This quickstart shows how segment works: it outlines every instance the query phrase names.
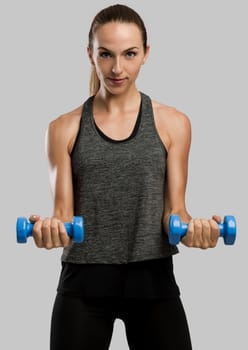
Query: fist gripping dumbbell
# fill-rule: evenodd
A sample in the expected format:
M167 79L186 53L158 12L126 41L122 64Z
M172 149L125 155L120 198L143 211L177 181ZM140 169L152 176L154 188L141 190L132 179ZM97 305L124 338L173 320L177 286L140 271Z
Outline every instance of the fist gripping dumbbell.
M175 245L179 243L182 237L186 235L188 228L188 224L184 223L182 223L180 217L177 215L171 215L169 219L169 242L171 245ZM220 236L224 238L224 243L227 245L233 245L235 241L236 237L236 221L234 216L225 216L224 218L224 222L220 224L219 225Z
M68 235L77 243L81 243L84 239L84 235L83 218L78 216L74 216L72 222L68 223L64 223L64 225ZM17 242L20 243L26 243L29 236L32 236L32 233L34 224L28 221L27 218L23 217L18 217L20 218L17 218L16 226Z

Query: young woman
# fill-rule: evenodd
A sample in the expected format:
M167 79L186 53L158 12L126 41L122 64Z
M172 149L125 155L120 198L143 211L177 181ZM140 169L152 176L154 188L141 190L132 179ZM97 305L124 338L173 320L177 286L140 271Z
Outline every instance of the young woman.
M192 348L187 322L181 301L179 289L174 278L172 256L178 252L177 248L169 244L167 236L168 228L168 219L171 214L179 214L182 220L189 223L187 235L181 241L188 247L208 248L216 245L219 233L218 223L221 219L214 215L212 219L192 219L186 210L185 201L188 161L191 138L190 123L188 117L174 108L151 100L149 96L137 90L136 82L141 66L145 64L149 53L146 29L140 16L131 8L121 5L114 5L100 11L93 20L89 34L88 55L93 68L90 86L91 95L81 106L51 122L47 134L47 151L50 167L50 176L54 199L54 217L41 220L39 216L30 218L35 222L33 236L38 247L51 248L64 247L62 258L62 270L52 316L51 333L51 350L102 350L109 349L115 318L123 319L130 350L153 349L188 350ZM73 215L83 215L85 224L85 239L83 243L73 243L67 235L63 223L72 219Z

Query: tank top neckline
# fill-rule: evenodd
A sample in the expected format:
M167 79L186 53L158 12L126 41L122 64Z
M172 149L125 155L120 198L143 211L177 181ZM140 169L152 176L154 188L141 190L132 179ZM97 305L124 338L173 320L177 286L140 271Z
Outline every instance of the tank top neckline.
M135 124L131 133L127 138L119 140L113 139L106 135L97 125L94 118L93 109L93 105L94 97L96 96L92 96L91 105L90 115L92 124L93 127L99 136L104 140L110 143L118 144L127 142L133 139L134 139L138 132L141 121L142 113L142 93L140 93L141 98L140 103L138 115L137 115Z

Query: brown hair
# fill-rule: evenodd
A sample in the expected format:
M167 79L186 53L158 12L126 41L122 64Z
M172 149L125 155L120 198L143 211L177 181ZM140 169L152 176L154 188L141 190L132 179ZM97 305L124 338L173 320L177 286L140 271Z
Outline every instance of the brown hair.
M143 21L139 14L129 7L125 5L116 4L108 7L100 11L94 18L91 25L88 37L88 47L92 52L93 46L93 40L95 32L103 25L110 22L133 23L137 25L141 32L143 41L143 47L145 52L147 48L147 32ZM93 64L92 68L90 80L90 94L95 96L100 87L100 82L97 75L96 70Z

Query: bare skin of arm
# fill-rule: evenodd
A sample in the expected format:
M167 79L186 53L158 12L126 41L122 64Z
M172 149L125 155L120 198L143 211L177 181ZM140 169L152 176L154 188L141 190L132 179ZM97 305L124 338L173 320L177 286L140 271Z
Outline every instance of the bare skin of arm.
M210 219L192 219L186 209L185 200L185 196L188 172L188 162L191 140L191 127L189 119L186 115L178 111L174 108L163 105L157 102L153 102L155 122L160 137L167 150L167 175L168 179L165 197L164 224L165 230L168 233L168 222L170 214L175 214L180 215L182 221L188 223L188 230L187 235L181 240L187 247L193 247L205 249L216 246L219 235L218 223L222 220L219 216L215 215Z
M70 238L68 236L64 227L63 222L68 222L72 220L73 214L73 191L71 165L71 161L70 154L74 144L79 127L82 106L75 110L58 118L50 123L46 135L46 148L49 166L49 172L50 182L54 203L53 217L42 220L39 216L31 216L30 220L35 222L33 230L33 236L37 247L49 249L68 246L70 242Z

